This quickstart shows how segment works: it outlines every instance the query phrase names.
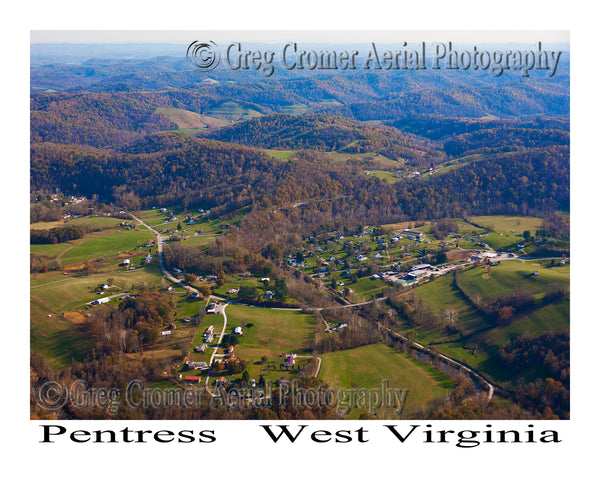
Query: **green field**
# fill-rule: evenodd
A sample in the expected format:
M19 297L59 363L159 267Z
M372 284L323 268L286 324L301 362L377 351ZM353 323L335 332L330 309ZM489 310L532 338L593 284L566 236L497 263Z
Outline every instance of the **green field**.
M229 305L226 310L228 319L228 332L232 331L237 326L241 326L244 332L239 345L236 349L236 355L246 360L258 360L264 355L272 359L283 353L309 354L314 333L315 320L313 314L303 314L297 311L292 311L239 306L235 305ZM251 323L252 327L246 327Z
M370 162L374 162L380 169L387 168L391 168L395 169L404 166L401 162L389 158L381 154L375 153L347 153L334 151L332 152L325 152L325 155L331 159L338 162L359 161L367 160Z
M158 264L138 269L105 274L58 276L59 280L31 286L30 293L31 300L42 304L50 311L58 315L65 311L73 309L100 297L94 290L98 285L106 282L109 275L113 280L113 284L118 288L109 289L107 295L112 295L129 289L133 285L137 286L146 285L151 286L160 284L161 274Z
M489 155L483 154L473 154L462 157L453 159L440 165L440 167L435 169L435 175L443 174L466 165L488 159Z
M73 247L61 255L60 259L62 265L77 264L85 261L114 255L120 252L124 253L153 240L153 236L145 227L144 229L134 230L106 231L94 233L87 235L82 239L71 242ZM122 264L122 260L114 258L114 262Z
M570 301L567 297L558 302L549 304L537 309L529 315L519 317L508 326L494 329L485 336L486 341L495 345L502 347L519 336L525 334L537 337L545 333L569 332L569 327L570 307Z
M436 279L432 282L424 284L415 290L415 294L429 305L433 310L441 316L448 311L454 311L454 322L464 329L465 333L472 333L483 328L488 328L492 326L490 322L462 296L459 290L455 287L452 274L447 274ZM433 330L416 329L418 334L418 340L427 343L431 341L437 341L444 340L455 337L455 334L449 334L444 327L441 326Z
M460 273L460 281L463 288L468 292L470 296L479 295L485 300L495 297L501 294L511 292L517 287L529 290L538 298L543 297L547 285L551 283L558 283L569 284L570 272L569 264L558 267L544 267L541 263L534 261L509 260L503 261L497 266L492 267L489 274L486 268L473 268L467 269ZM536 270L540 275L534 276Z
M348 388L380 388L383 380L387 380L389 388L409 390L402 418L410 418L417 417L426 410L439 405L446 395L450 394L453 388L453 383L447 376L431 367L411 358L384 344L375 344L344 351L329 353L322 355L322 365L319 377L333 389ZM378 409L376 418L398 418L391 409L386 410ZM355 409L350 413L349 418L357 418L364 410Z
M469 217L468 220L484 227L488 227L498 233L510 233L513 229L515 234L523 233L523 231L528 230L533 234L535 230L541 227L542 223L542 219L534 217L506 216L496 215L498 216L479 216Z
M75 218L67 220L63 220L47 222L39 222L30 224L30 229L35 230L45 230L53 228L75 225L84 225L92 228L96 227L100 228L113 227L118 227L123 220L117 218L106 216L83 216L85 217Z
M268 149L264 149L264 152L268 155L278 160L286 161L297 151L293 150L282 150Z
M398 182L401 178L395 173L387 171L382 171L376 170L378 171L369 171L365 172L366 174L380 179L392 184Z
M32 254L54 258L60 255L73 246L68 243L59 243L57 244L40 244L30 245L30 253Z
M281 113L297 115L297 114L301 114L305 113L308 109L307 105L303 104L296 103L291 105L282 106L278 109Z
M424 344L433 344L437 350L451 357L468 364L493 377L496 381L510 383L514 378L494 360L496 353L510 341L525 333L536 337L549 332L561 332L569 330L569 299L566 297L551 303L543 303L546 285L556 282L569 285L569 265L549 268L534 261L523 262L517 260L501 262L498 266L492 267L490 273L484 268L479 267L469 268L459 273L460 284L472 297L480 295L484 301L489 300L500 294L511 293L515 287L525 288L533 292L538 302L525 313L516 315L509 325L497 328L493 320L485 316L472 306L455 286L451 274L439 278L432 282L416 288L413 292L443 318L444 311L455 310L455 323L462 328L462 333L451 332L442 325L429 329L418 326L414 328L417 342ZM400 327L405 331L410 328L403 320ZM531 370L530 380L535 380L535 371ZM539 276L533 276L534 269L539 272Z
M386 287L381 281L375 280L370 277L360 277L356 283L345 283L344 288L351 288L356 296L354 300L363 301L371 300L381 295L383 291Z
M300 368L307 364L311 355L310 351L314 334L315 316L294 311L267 309L234 305L228 305L226 310L228 321L226 332L230 334L237 326L241 326L243 330L243 335L239 337L240 343L235 348L235 357L248 362L246 368L251 378L257 380L262 375L265 380L273 383L284 376L289 379L296 378ZM295 353L302 356L297 358L295 369L288 370L281 366L281 353ZM227 377L228 381L233 381L240 378L242 374L234 374ZM207 316L204 320L200 335L210 323ZM261 359L264 356L268 358L264 364ZM204 358L210 358L208 349ZM218 353L224 353L222 348Z
M229 101L223 103L215 108L211 109L208 113L208 116L221 120L236 121L246 120L257 117L262 116L262 114L255 110L243 107L235 102Z

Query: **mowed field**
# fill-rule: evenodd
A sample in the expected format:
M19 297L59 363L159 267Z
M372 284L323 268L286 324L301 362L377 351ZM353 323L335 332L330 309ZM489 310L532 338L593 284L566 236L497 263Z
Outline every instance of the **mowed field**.
M487 244L494 249L501 249L510 246L523 243L522 233L527 230L533 234L542 226L543 220L535 217L505 216L477 216L467 219L475 224L493 230L482 236L481 241Z
M87 216L83 217L70 219L66 222L63 220L47 222L39 222L30 224L30 229L35 230L46 230L57 227L62 227L70 225L83 225L91 227L98 227L102 228L111 227L118 227L123 220L114 217L104 216Z
M367 171L366 174L371 176L376 177L389 183L397 183L401 178L396 174L392 172L375 170L376 171Z
M217 119L229 121L240 121L262 116L261 112L248 108L246 108L236 102L228 101L230 102L225 102L207 112L209 116Z
M116 255L132 251L148 242L153 240L153 234L143 227L129 230L119 225L123 220L110 217L84 217L70 221L68 225L86 225L92 227L100 227L104 229L102 230L85 234L83 238L57 244L50 244L30 245L30 253L51 259L56 259L61 267L80 264L88 260L93 260L101 258L120 264L123 258L117 258ZM56 227L56 222L44 222L30 225L32 229L47 229Z
M489 328L493 325L490 320L485 318L479 311L469 303L455 286L452 273L438 278L434 281L421 286L415 290L415 294L434 310L434 312L443 315L448 311L454 311L454 321L463 328L466 334L471 334L484 328ZM440 326L434 329L415 329L419 335L419 340L424 342L446 340L450 338L455 338L457 334L449 334L445 327Z
M321 355L322 365L319 377L333 389L363 388L370 389L382 388L382 382L387 381L389 389L408 389L408 394L402 418L418 417L419 413L436 406L442 402L446 395L450 394L454 386L453 382L444 374L431 367L411 358L384 344L375 344L344 351L334 352ZM374 418L399 418L391 409L384 409L379 408ZM349 418L357 418L365 409L355 409L350 412Z
M526 230L530 230L534 234L536 229L540 228L542 224L542 219L534 217L508 216L496 215L498 216L479 216L469 217L468 220L484 227L489 227L498 233L510 233L513 229L515 234L522 233Z
M72 311L86 312L86 303L102 297L95 293L96 286L109 280L106 273L92 275L70 276L56 275L54 280L30 286L30 331L31 349L42 352L56 368L65 366L73 359L81 359L89 354L89 343L81 330L81 326L65 319L62 314ZM160 284L160 268L156 265L129 271L125 271L109 274L116 288L109 288L105 296L119 294L134 285L138 287L142 285L155 286Z
M30 296L32 301L37 301L45 305L48 310L57 314L67 310L82 306L86 303L101 297L95 291L97 286L108 281L106 272L92 275L71 275L67 276L57 275L57 280L30 286ZM127 290L134 286L146 285L150 287L160 283L161 276L160 267L157 264L134 270L125 270L118 272L112 272L108 275L113 281L105 296L115 294Z
M186 130L191 129L196 129L200 130L220 128L228 125L230 123L224 120L207 116L183 109L173 108L165 108L159 107L155 111L165 116L174 123L177 124L178 128Z
M229 305L226 311L228 319L227 333L231 333L236 326L242 326L244 333L236 350L236 355L248 361L260 359L264 355L271 359L278 357L282 353L310 354L311 343L314 337L315 319L313 314L303 314L298 311L281 310Z
M153 236L146 228L135 230L120 230L109 232L105 231L88 234L82 239L71 242L74 247L66 251L60 256L61 265L67 265L79 263L97 258L101 258L131 251L135 248L153 240Z
M299 370L309 362L310 358L301 358L311 356L311 346L314 334L315 324L314 314L303 314L298 311L268 309L233 305L228 305L226 311L228 319L226 333L232 333L236 326L241 326L243 330L243 335L239 337L240 343L235 348L235 356L248 362L246 367L251 379L258 380L261 374L266 381L273 383L283 377L290 379L295 379ZM295 369L288 370L281 367L281 353L295 353L301 356L296 359ZM240 378L241 374L227 376L229 382ZM200 331L210 324L206 317ZM268 357L266 362L262 362L262 356Z
M467 269L459 273L459 279L462 286L470 296L480 295L485 302L499 295L512 293L516 287L526 289L534 293L537 303L524 313L516 315L509 325L500 327L495 325L494 321L476 310L455 286L452 274L441 277L430 283L417 287L414 291L415 295L424 300L431 309L442 317L446 310L455 310L455 323L464 329L462 333L452 332L441 326L431 329L415 327L416 341L423 344L434 344L437 350L458 360L464 362L493 377L496 381L510 383L513 377L495 360L496 353L509 342L524 334L536 337L546 333L565 332L569 330L570 316L570 302L568 296L550 303L544 302L546 286L551 283L569 284L569 265L549 268L548 262L524 261L502 261L500 265L492 267L490 273L484 268L477 267ZM534 381L536 372L532 371L529 376ZM403 322L403 330L409 329L408 325ZM538 271L539 275L534 276L533 271Z
M471 296L480 294L484 301L502 294L511 292L517 287L529 290L538 298L543 297L546 287L552 283L560 283L568 285L570 277L570 265L568 264L562 266L548 267L542 263L534 261L509 260L503 261L497 266L491 267L489 274L487 268L476 268L468 269L460 273L460 282L463 287ZM533 274L538 271L538 275Z

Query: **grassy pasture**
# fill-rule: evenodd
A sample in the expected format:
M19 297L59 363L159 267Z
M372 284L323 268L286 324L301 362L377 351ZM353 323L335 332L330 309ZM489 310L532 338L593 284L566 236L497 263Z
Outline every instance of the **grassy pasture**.
M57 244L40 244L30 245L30 253L35 255L44 256L52 258L55 258L63 253L68 249L72 248L72 245L68 243L59 243Z
M303 104L295 103L297 104L286 105L279 108L279 109L281 113L297 115L297 114L301 114L305 113L308 109L307 105Z
M153 240L153 235L145 228L139 231L133 230L107 231L97 232L87 235L84 238L71 242L74 247L64 252L60 259L62 265L66 265L80 263L89 260L110 256L120 252L124 252L132 250L136 247Z
M229 101L221 104L208 112L209 116L220 120L237 121L245 120L262 116L262 114L255 110L243 107L235 102Z
M526 333L534 337L540 336L545 333L552 333L565 332L569 331L570 303L569 299L565 298L558 302L549 304L537 309L528 315L518 317L508 326L494 329L484 336L486 341L500 347L505 346L508 342Z
M488 328L493 325L467 301L453 283L453 274L448 274L438 278L434 281L423 285L419 287L415 290L416 295L424 301L439 315L443 316L445 311L455 310L455 322L462 327L467 334L478 331L483 328ZM418 334L418 339L423 342L436 341L447 338L449 334L444 327L439 327L432 331L428 331L424 329L416 329Z
M168 119L177 124L179 129L188 130L199 130L220 128L228 125L230 123L224 120L203 115L187 110L175 108L163 108L161 107L156 109L156 112L166 116Z
M266 381L274 382L283 376L287 378L296 377L299 371L310 359L298 357L296 361L296 369L286 370L280 366L280 353L295 353L305 356L311 356L309 351L313 337L315 320L313 315L302 314L296 311L275 310L234 305L228 305L226 311L228 319L226 333L231 334L237 325L243 328L243 334L240 338L240 344L235 347L235 356L248 362L246 369L252 379L258 380L261 374ZM202 334L209 325L214 324L216 332L221 333L222 323L218 326L212 322L213 315L205 318L202 325L192 343L192 347L202 342ZM208 361L213 350L209 347L204 354L192 353L191 357L200 361ZM233 381L241 378L241 373L227 376L228 381ZM267 362L263 364L261 357L267 356ZM223 353L223 349L219 349L219 353Z
M380 179L385 181L389 183L397 183L401 178L397 175L394 173L387 171L383 171L378 170L374 171L367 171L366 174Z
M446 375L383 344L375 344L349 350L329 353L322 355L322 365L319 377L333 389L348 388L381 388L382 381L387 380L390 389L409 389L403 417L417 417L424 409L438 405L453 389L453 383ZM378 409L376 418L397 418L390 409L386 411ZM350 414L349 418L357 418L362 411L354 409Z
M303 314L297 311L291 311L229 305L226 310L228 318L228 332L237 326L241 326L244 332L239 345L236 349L236 355L248 361L260 359L264 355L272 359L284 353L310 354L311 343L313 339L315 320L312 314ZM250 328L246 327L250 323L254 325Z
M510 293L517 287L524 288L530 291L538 298L543 297L547 285L551 283L560 283L569 284L570 268L568 264L563 266L548 268L534 261L527 261L512 260L500 262L500 265L492 267L489 275L486 268L473 268L462 271L459 275L461 285L471 296L479 294L485 300L492 298L504 293ZM534 271L540 272L538 276L534 276Z
M391 159L381 154L375 153L347 153L334 151L324 153L327 157L334 161L340 162L359 161L367 160L376 163L380 169L387 168L395 169L400 168L403 164L396 160Z
M489 227L498 233L510 233L513 229L515 234L522 234L525 230L529 230L534 234L536 229L540 228L542 224L542 219L534 217L506 216L476 216L468 218L468 220L484 227Z
M297 151L293 150L282 150L268 149L264 149L264 152L268 155L278 160L284 161L288 161L291 156Z
M66 276L58 281L35 285L30 289L30 296L32 300L44 305L48 311L58 315L67 310L74 309L100 297L93 291L98 285L107 282L107 273L91 275L76 275ZM108 290L107 295L121 293L123 284L127 290L133 285L139 286L145 284L150 286L159 284L161 276L159 267L156 265L130 271L123 271L108 274L113 278L114 283L118 288Z

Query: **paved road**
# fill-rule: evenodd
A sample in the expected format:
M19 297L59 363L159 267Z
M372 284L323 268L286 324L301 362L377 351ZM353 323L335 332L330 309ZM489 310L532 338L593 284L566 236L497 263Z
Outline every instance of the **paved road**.
M170 281L179 285L193 293L199 293L197 289L194 288L174 276L167 270L164 259L163 246L163 242L166 242L166 237L162 236L158 231L148 225L140 219L134 215L130 214L135 221L136 221L152 232L156 238L160 266L163 273Z
M492 398L494 391L494 386L486 380L469 366L440 353L431 351L426 347L416 342L409 342L417 348L437 357L456 367L465 371L470 375L481 381L488 389L488 402ZM193 292L199 292L194 288L176 278L167 270L164 262L163 245L165 238L160 235L160 233L137 217L131 213L132 218L149 230L155 235L158 247L159 259L162 272L171 281ZM384 301L385 297L354 304L343 305L332 307L323 307L313 309L320 311L330 308L348 308L366 305L375 301ZM227 325L227 318L225 310L229 302L222 306L221 312L224 317L224 324L217 345L221 344ZM433 273L438 276L445 274L454 269L474 262L464 262L449 267ZM380 327L387 330L393 335L398 337L408 342L408 339L399 333L392 330L387 327ZM494 260L505 260L509 259L508 254L502 254L494 258ZM209 387L210 376L207 376L206 381L207 390L210 395L214 396ZM321 358L317 356L318 362L318 366L315 375L317 377L320 371L321 365ZM214 350L209 363L211 366L218 349L218 345ZM222 298L210 296L208 299L209 303L212 298L222 300ZM494 252L489 246L487 251ZM292 310L300 310L298 309L289 309Z
M320 371L321 366L321 362L322 362L320 357L316 357L318 362L317 368L313 376L313 377L317 378ZM316 358L312 356L305 356L297 355L296 358Z
M460 370L464 370L471 376L481 381L488 389L488 402L492 399L494 392L494 386L469 366L438 352L433 351L422 345L414 341L410 342L408 338L388 327L384 327L380 325L380 328L387 331L391 334L412 345L418 349L426 352L431 355L439 358L454 366Z
M225 310L229 303L225 303L227 304L223 305L219 312L223 315L224 319L223 327L218 340L217 344L214 349L210 359L208 363L209 367L212 368L212 364L219 347L222 343L222 339L225 333L227 324L227 316ZM212 396L215 396L209 388L210 374L206 376L206 381L205 383L207 392ZM209 304L212 298L219 298L217 297L212 297L212 296L207 299Z

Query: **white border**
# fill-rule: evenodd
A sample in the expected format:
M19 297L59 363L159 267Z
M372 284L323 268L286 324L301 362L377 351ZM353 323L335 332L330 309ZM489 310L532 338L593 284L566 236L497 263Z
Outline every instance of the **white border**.
M86 4L79 1L30 2L16 6L17 13L5 11L4 52L8 57L4 69L2 129L5 147L2 192L6 226L10 222L10 231L3 234L4 270L2 289L6 314L5 337L2 407L4 416L2 442L9 446L8 461L26 474L59 475L63 478L121 476L125 471L154 478L165 475L237 475L254 478L276 475L291 478L322 477L326 474L352 478L415 475L445 478L463 478L476 475L494 478L535 476L549 478L565 478L575 467L579 472L592 464L593 455L587 455L589 446L594 447L594 406L598 390L592 366L598 315L592 304L595 292L592 275L586 275L583 265L595 259L583 253L594 247L598 234L591 196L595 191L598 170L595 151L597 103L597 67L595 15L565 2L552 1L529 3L511 0L493 4L460 1L408 2L325 2L310 0L297 3L232 1L207 6L204 2L169 3L153 0L131 3L111 0ZM52 448L39 444L39 425L28 420L28 320L28 278L24 266L28 244L26 220L13 227L14 218L27 219L29 134L28 129L28 59L29 31L46 29L237 30L253 29L434 30L506 29L510 30L571 30L572 126L572 292L572 421L551 423L550 428L559 429L564 439L562 445L485 445L470 450L443 446L398 445L377 435L369 444L276 446L265 440L253 422L217 422L218 442L213 445L161 445L97 446L62 444ZM165 422L164 428L203 428L216 422ZM476 424L516 425L520 422L444 422L453 430ZM335 422L333 428L358 428L358 422ZM135 428L158 428L151 422L135 422ZM20 247L14 255L16 231Z

